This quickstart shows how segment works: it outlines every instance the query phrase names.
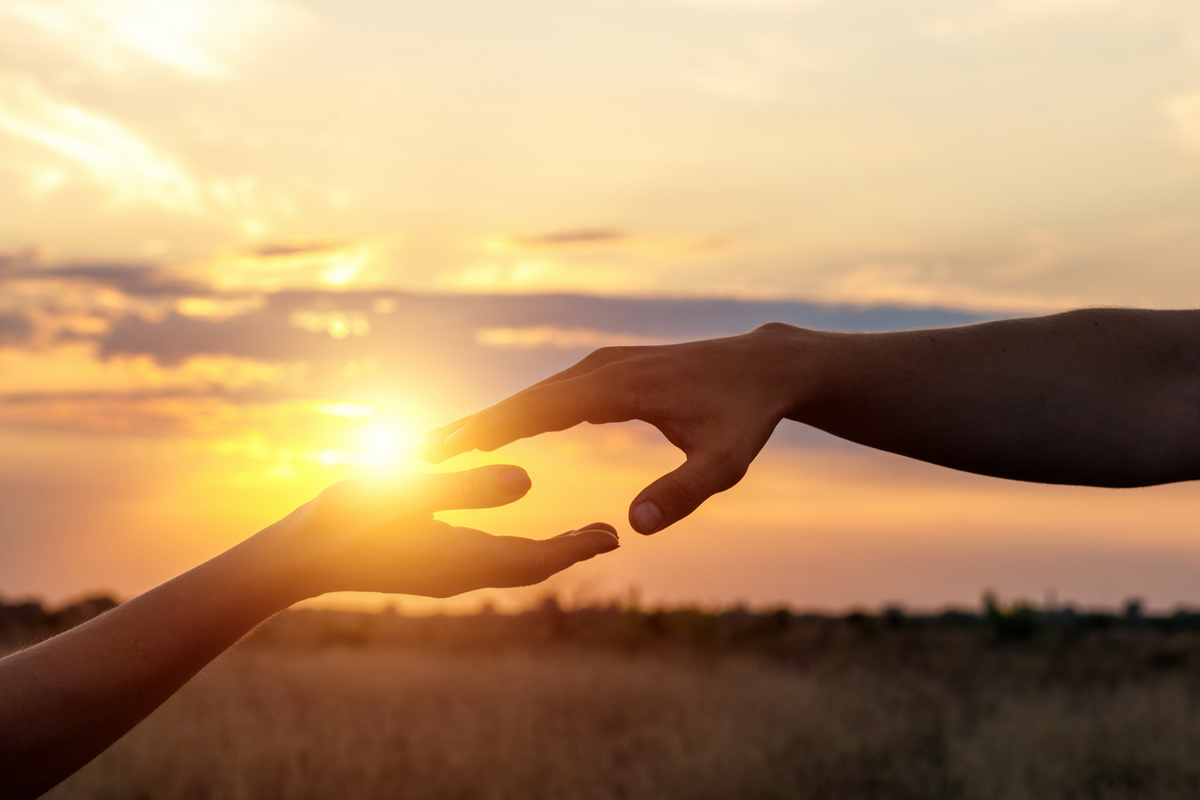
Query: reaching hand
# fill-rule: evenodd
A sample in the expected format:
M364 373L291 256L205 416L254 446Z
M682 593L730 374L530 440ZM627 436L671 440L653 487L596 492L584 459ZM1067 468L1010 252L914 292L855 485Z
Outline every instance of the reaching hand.
M615 529L600 523L544 541L496 536L435 521L430 514L441 509L497 507L522 497L531 483L519 467L491 466L460 473L420 474L394 480L352 479L333 485L286 517L206 563L74 629L0 661L0 797L35 797L49 789L128 731L212 659L268 617L296 601L329 591L354 590L406 593L442 597L484 587L508 587L536 583L574 563L617 548Z
M582 422L603 423L636 420L650 422L687 456L684 464L646 487L630 505L630 524L641 533L651 534L687 516L709 497L736 484L793 404L789 382L771 353L777 327L769 325L738 336L676 345L604 348L596 351L575 365L487 409L431 433L418 452L433 463L472 449L489 451L520 438L569 428Z
M510 503L525 495L531 484L525 471L513 466L491 466L458 473L416 474L394 479L354 478L330 486L317 497L261 533L288 551L299 579L297 588L302 597L342 590L385 592L444 597L484 587L511 587L535 584L572 564L619 547L615 529L601 522L545 540L498 536L437 521L430 515L441 510L493 507Z

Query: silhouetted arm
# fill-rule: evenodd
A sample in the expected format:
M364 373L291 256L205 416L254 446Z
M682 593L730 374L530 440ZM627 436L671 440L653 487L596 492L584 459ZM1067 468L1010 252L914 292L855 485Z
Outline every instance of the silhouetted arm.
M170 696L206 664L267 618L301 599L338 590L393 592L443 597L478 588L520 586L538 582L572 564L618 547L615 532L603 523L543 541L492 535L439 522L430 516L435 510L499 506L523 496L530 485L524 471L510 467L487 467L467 472L414 476L386 482L357 479L333 485L309 503L230 550L163 585L72 630L0 660L0 799L34 797L48 790L105 749Z
M802 422L862 444L965 471L1021 480L1105 486L1135 486L1200 478L1200 312L1115 309L1087 309L1044 317L1006 320L952 328L880 333L835 333L773 323L739 336L676 345L601 349L574 366L475 415L434 432L422 446L423 457L437 461L471 449L491 450L516 439L587 422L599 423L638 419L650 422L687 455L685 464L644 489L631 504L630 521L635 529L648 534L684 518L710 496L736 484L782 418Z

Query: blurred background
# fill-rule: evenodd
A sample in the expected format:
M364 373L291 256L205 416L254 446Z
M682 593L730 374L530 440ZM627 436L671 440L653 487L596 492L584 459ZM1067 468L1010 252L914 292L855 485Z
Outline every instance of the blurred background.
M1195 306L1200 286L1200 6L1163 0L919 0L902 4L795 0L444 0L440 3L291 0L0 0L0 596L60 603L97 591L128 598L227 548L343 477L385 469L428 469L409 455L421 432L488 405L604 345L677 341L739 332L772 319L852 331L943 325L1092 305ZM447 516L494 532L544 537L599 519L619 525L625 547L562 575L551 588L565 604L587 605L634 594L646 603L825 609L974 605L985 589L1039 603L1116 608L1133 595L1160 611L1200 601L1200 553L1194 485L1122 491L1024 485L963 475L859 448L794 425L781 428L740 485L660 536L636 537L624 521L629 500L682 456L645 425L576 428L435 468L504 461L526 466L535 484L527 499L504 509ZM320 601L359 608L390 604L410 612L525 608L546 589L480 593L441 603L341 596Z

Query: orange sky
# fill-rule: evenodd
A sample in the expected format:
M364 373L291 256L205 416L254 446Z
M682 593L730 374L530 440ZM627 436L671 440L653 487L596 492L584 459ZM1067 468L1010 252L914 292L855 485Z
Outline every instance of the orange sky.
M885 4L784 0L616 0L402 3L277 0L0 0L0 595L66 599L92 589L129 595L157 583L275 519L338 477L383 468L420 468L406 452L414 434L494 401L606 344L654 343L734 333L772 319L853 331L939 325L1095 303L1190 308L1200 295L1200 10L1166 0L998 0ZM627 501L679 456L638 426L548 436L495 454L530 468L537 488L516 507L463 516L498 532L547 535L599 518L620 525L628 546L560 579L557 590L582 600L639 590L648 601L806 605L975 603L982 592L1113 605L1134 594L1161 606L1200 601L1200 543L1188 528L1192 485L1123 492L1025 486L953 474L795 430L781 431L744 483L677 528L643 541L624 526ZM499 605L524 603L535 591L488 595Z

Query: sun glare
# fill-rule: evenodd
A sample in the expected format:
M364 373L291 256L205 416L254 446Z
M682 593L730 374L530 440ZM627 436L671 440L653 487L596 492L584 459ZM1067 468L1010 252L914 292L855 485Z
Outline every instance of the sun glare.
M368 465L383 467L396 465L409 458L415 446L420 440L420 433L414 425L406 420L389 416L380 416L363 423L360 434L361 451L367 456L364 460Z
M377 409L370 405L347 402L339 402L322 406L319 410L323 413L347 419L362 419L373 416L377 413Z
M416 425L398 414L382 412L375 405L343 401L318 406L320 413L344 420L345 439L340 437L340 448L313 452L312 459L327 466L342 464L384 468L397 466L407 460L420 439L420 431Z

